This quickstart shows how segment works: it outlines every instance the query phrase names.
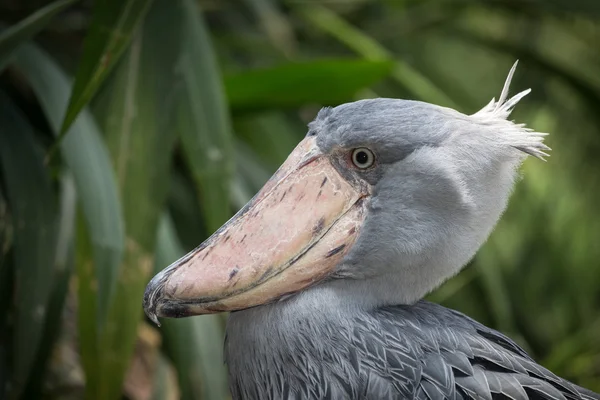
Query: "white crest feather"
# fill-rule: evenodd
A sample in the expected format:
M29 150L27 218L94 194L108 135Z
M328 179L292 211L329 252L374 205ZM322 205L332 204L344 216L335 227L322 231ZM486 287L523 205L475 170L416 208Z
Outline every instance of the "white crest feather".
M511 81L519 61L516 61L509 72L498 101L494 98L484 107L480 111L470 116L479 122L487 125L492 124L498 124L499 134L510 146L544 161L544 157L549 156L546 152L552 150L542 142L547 133L536 132L531 129L525 127L525 124L515 124L512 121L506 121L514 108L519 101L532 91L530 89L524 90L507 100ZM509 126L505 123L509 122Z

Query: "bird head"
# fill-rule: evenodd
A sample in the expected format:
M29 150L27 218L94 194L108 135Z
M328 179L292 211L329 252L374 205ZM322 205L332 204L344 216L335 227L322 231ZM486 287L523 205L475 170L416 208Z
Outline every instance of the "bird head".
M309 127L308 133L274 175L248 204L201 245L156 275L148 285L144 300L145 312L157 323L157 316L176 317L243 309L287 298L304 289L333 282L371 282L361 286L377 304L407 304L418 300L459 271L473 256L489 235L505 208L516 178L519 165L528 154L542 159L549 148L542 143L544 135L507 120L513 108L530 90L508 98L508 90L516 64L510 72L498 101L493 100L476 114L466 115L452 109L416 101L380 98L359 101L321 110Z

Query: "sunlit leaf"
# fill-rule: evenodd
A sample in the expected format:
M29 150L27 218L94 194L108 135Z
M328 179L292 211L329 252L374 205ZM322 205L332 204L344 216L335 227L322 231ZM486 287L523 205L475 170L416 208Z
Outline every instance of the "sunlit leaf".
M69 101L69 105L64 116L58 140L65 135L77 116L94 95L111 70L116 64L129 43L137 27L144 17L152 0L96 0L92 12L93 17L84 44L84 48Z
M352 96L361 89L367 87L389 75L393 66L392 61L346 60L321 60L311 62L295 63L269 68L245 71L236 75L228 76L225 81L227 95L231 108L236 111L242 111L275 108L288 108L311 104L333 105L346 101L352 100Z
M20 45L46 27L52 18L67 8L78 0L60 0L49 4L35 12L23 20L0 33L0 71L2 71L8 62L14 50Z
M43 153L34 140L33 128L29 124L22 113L18 111L5 94L0 92L0 124L3 128L0 137L0 164L7 191L7 196L13 219L15 243L14 245L15 291L13 299L17 314L14 331L14 352L12 373L13 389L12 396L18 396L23 390L39 351L48 304L47 304L53 281L52 269L47 266L53 260L56 249L56 203L48 172L44 167Z
M179 67L184 81L184 96L180 105L178 127L183 146L184 153L201 197L204 216L208 230L213 231L228 219L231 213L229 205L229 184L234 168L232 157L232 143L231 124L223 91L219 69L213 51L210 37L199 9L193 0L182 0L180 4L182 8L183 44Z
M153 266L153 255L158 219L167 195L173 144L176 137L176 130L172 129L176 115L174 106L178 88L176 73L176 65L179 55L180 31L173 16L177 11L170 0L157 0L153 5L142 27L134 37L129 48L99 96L95 113L105 135L120 191L126 229L126 244L124 260L111 303L105 326L99 338L99 363L86 370L88 379L99 392L90 395L100 399L118 398L137 336L137 330L142 312L143 291L149 279ZM165 31L164 18L174 23Z

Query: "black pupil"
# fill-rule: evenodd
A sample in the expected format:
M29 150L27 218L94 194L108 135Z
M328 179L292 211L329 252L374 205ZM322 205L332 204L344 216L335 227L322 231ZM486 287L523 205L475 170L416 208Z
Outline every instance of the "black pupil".
M364 151L359 151L356 155L356 160L358 164L362 165L366 164L369 160L369 158L368 154Z

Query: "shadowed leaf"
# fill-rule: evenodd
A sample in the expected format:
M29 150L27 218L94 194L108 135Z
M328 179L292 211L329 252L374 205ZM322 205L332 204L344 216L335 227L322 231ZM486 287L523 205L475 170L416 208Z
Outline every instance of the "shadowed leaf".
M107 151L103 143L97 126L91 114L85 110L71 128L76 133L61 144L61 151L66 162L73 174L80 204L83 210L94 250L94 269L97 275L97 282L99 317L103 314L115 285L124 241L123 225L115 181ZM50 57L36 47L27 45L17 52L15 60L18 67L25 75L37 96L54 132L58 133L63 112L66 108L71 85L68 79Z
M0 73L8 62L14 50L44 28L52 19L56 15L67 8L78 0L61 0L49 4L35 12L23 20L0 33Z
M68 291L70 280L74 265L73 248L76 208L76 196L74 184L70 174L66 174L61 178L60 206L55 256L52 271L52 286L48 300L46 317L39 351L33 367L23 395L23 399L38 398L42 396L44 379L46 375L49 360L54 349L54 345L61 326L63 308Z
M76 258L79 296L79 331L84 369L89 370L98 365L98 336L105 322L110 300L115 288L124 245L124 229L114 176L106 149L94 120L89 112L84 110L70 129L74 134L66 138L61 144L61 152L66 163L73 175L81 212L77 225L77 254ZM15 54L15 64L25 76L39 100L54 133L58 134L62 117L66 108L71 86L69 80L50 57L34 46L26 45ZM94 380L89 380L89 391L94 391Z
M17 397L23 390L39 351L47 309L47 304L53 281L53 271L49 266L54 258L56 242L56 203L49 176L43 162L43 153L34 140L33 130L23 115L18 111L5 94L0 92L0 124L2 131L0 138L0 164L7 189L7 196L12 215L14 227L14 244L15 292L13 298L16 315L14 330L14 352L12 374L13 383L11 396Z

